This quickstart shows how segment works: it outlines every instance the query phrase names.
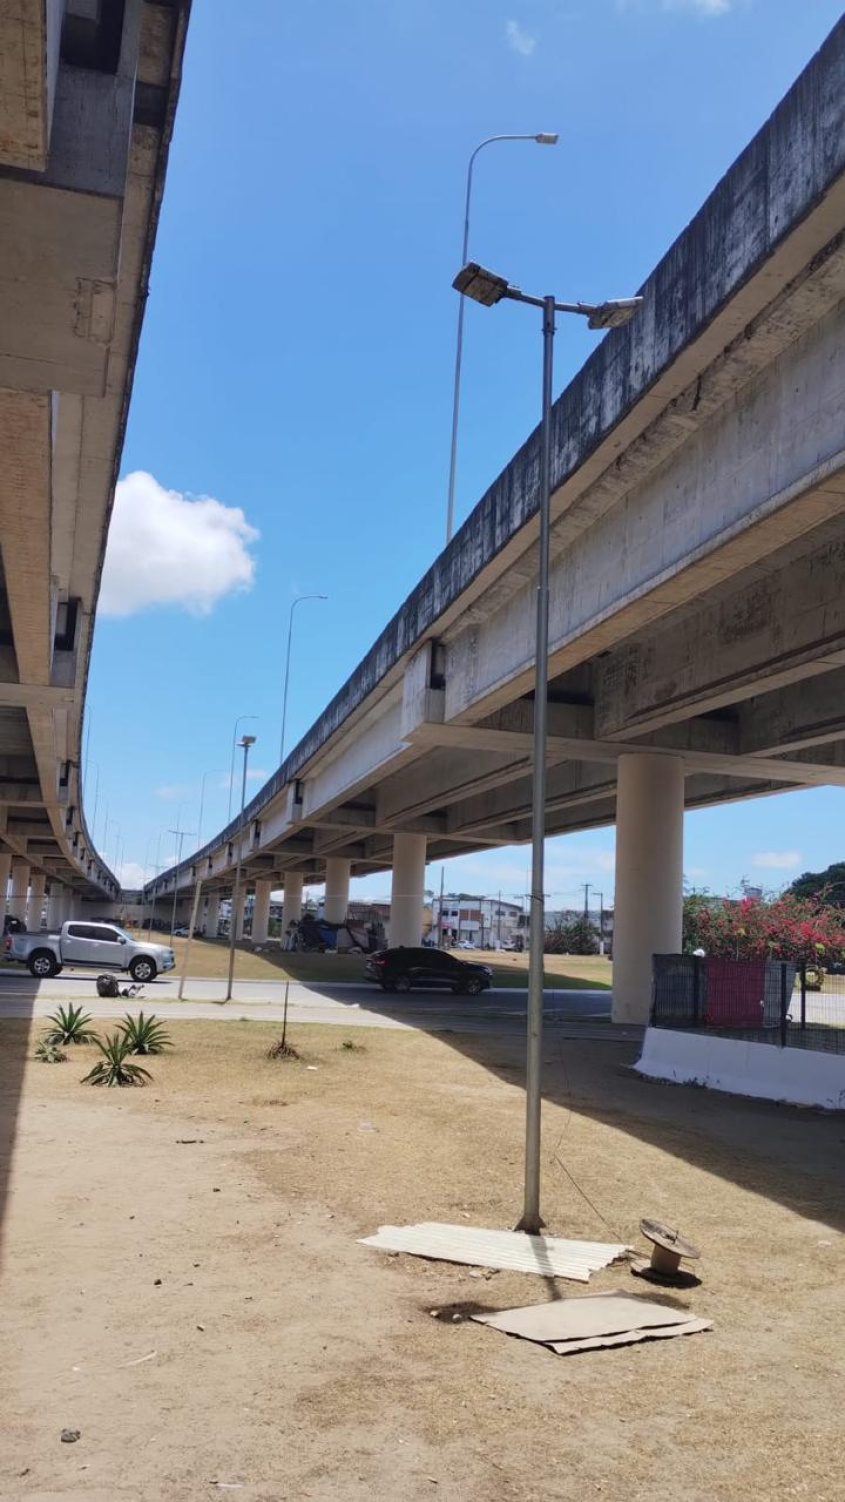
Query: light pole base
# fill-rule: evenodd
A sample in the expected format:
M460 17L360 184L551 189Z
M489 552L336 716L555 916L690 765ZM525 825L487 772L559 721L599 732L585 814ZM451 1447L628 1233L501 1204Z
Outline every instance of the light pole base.
M532 1235L540 1235L547 1224L539 1215L535 1216L523 1215L519 1222L515 1225L514 1230L526 1233Z

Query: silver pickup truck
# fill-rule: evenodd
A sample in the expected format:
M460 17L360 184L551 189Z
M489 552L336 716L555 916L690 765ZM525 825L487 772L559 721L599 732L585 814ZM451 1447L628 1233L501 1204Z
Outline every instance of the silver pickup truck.
M9 933L5 939L5 956L7 960L27 965L31 974L40 980L57 975L65 965L128 971L135 982L144 983L153 980L158 972L174 969L175 960L172 948L157 944L137 942L116 925L70 920L64 924L59 933L37 932Z

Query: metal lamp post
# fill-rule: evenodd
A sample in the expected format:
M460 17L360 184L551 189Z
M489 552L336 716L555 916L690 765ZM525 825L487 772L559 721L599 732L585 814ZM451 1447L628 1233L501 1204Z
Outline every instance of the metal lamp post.
M237 742L237 730L239 725L247 720L254 720L259 717L256 715L242 715L237 718L234 725L232 743L232 749L230 769L229 788L229 796L227 820L227 824L231 822L232 793L233 789L234 775L235 754Z
M256 737L244 735L239 743L243 750L243 764L240 821L235 878L229 925L229 958L226 1000L230 1000L232 996L235 950L235 936L240 899L241 875L243 844L243 830L248 756L250 747L255 743Z
M446 530L446 543L450 541L453 533L457 451L464 317L464 301L460 300L458 311L449 476ZM558 133L538 133L534 134L501 134L492 136L482 141L470 155L467 171L464 224L461 264L466 265L468 257L472 184L475 160L480 151L491 144L506 141L532 142L544 145L556 145L559 138Z
M526 1080L526 1139L523 1213L517 1228L536 1235L543 1225L540 1208L541 1073L543 1018L543 970L545 914L544 887L544 853L546 796L550 504L551 494L551 417L555 312L584 315L592 329L616 328L628 322L643 302L641 297L614 300L598 304L557 302L554 296L535 297L525 294L502 277L472 262L464 265L452 284L456 290L487 307L506 299L529 304L542 310L543 364L539 507L539 559L536 618L536 655L532 765L533 779L531 888Z
M295 607L300 603L307 600L327 600L328 596L321 594L300 595L294 599L290 608L285 673L283 695L282 720L280 742L280 766L284 759L286 721L289 681L293 624Z

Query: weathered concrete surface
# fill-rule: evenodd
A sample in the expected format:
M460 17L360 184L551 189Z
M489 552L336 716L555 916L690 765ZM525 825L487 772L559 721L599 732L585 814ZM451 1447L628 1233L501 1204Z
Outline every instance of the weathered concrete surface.
M117 882L93 849L80 804L80 732L94 612L140 331L179 80L188 6L162 8L145 0L125 0L119 31L109 27L118 7L87 7L78 0L16 0L0 10L0 606L13 645L0 647L0 843L32 871L34 900L44 879L50 882L51 911L66 910L65 883L99 902L118 891Z

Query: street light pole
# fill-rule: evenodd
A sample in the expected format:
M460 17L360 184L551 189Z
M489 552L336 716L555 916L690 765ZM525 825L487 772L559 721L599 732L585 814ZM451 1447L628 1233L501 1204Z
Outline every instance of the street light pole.
M234 773L235 753L237 741L237 730L239 725L247 720L254 720L259 717L256 715L242 715L236 719L233 732L229 785L229 796L227 820L227 824L231 822L232 790L233 792Z
M177 828L167 831L177 837L177 855L174 880L174 892L171 919L170 937L172 946L174 934L179 887L178 879L184 838L193 832L178 829L179 819L177 815Z
M282 718L280 742L280 766L284 759L285 738L290 666L292 634L295 607L300 603L307 600L327 600L328 596L321 594L310 594L296 597L293 601L290 608L283 696Z
M446 544L451 540L454 526L454 510L462 357L465 303L461 298L458 309L451 440L446 530ZM469 159L467 171L463 238L462 245L461 266L466 265L469 251L470 213L473 173L476 156L488 145L504 141L532 141L538 144L555 145L559 138L557 133L523 134L498 134L485 139L472 152Z
M240 899L244 814L248 755L250 747L255 743L256 737L244 735L239 743L244 750L243 763L240 822L234 889L230 911L229 932L229 957L226 1001L230 1000L232 996L235 950L235 936Z
M542 413L540 442L539 547L536 624L536 652L532 762L533 784L531 890L527 1036L525 1169L523 1213L516 1228L537 1235L544 1224L540 1212L540 1171L545 910L544 885L544 854L546 803L550 514L551 504L551 419L555 317L556 311L586 315L591 329L618 327L628 322L642 304L642 297L612 300L601 304L560 303L551 295L532 297L476 263L466 263L452 283L458 292L490 307L504 299L526 303L542 310L543 354Z

